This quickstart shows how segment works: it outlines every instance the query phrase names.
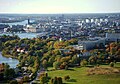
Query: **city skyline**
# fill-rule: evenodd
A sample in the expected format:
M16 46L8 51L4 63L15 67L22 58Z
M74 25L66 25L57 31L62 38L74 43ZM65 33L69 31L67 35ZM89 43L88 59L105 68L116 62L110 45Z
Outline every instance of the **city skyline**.
M120 0L73 0L75 1L71 0L34 0L36 1L30 0L17 0L13 1L9 0L0 0L0 13L15 13L32 14L49 14L66 13L119 13L120 11L120 4L119 6Z

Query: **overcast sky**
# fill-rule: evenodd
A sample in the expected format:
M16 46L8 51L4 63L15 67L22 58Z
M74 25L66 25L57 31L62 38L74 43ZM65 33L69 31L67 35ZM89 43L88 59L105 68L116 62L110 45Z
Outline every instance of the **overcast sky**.
M120 12L120 0L0 0L0 13L31 13L29 14L37 13L41 14L46 13L105 13Z

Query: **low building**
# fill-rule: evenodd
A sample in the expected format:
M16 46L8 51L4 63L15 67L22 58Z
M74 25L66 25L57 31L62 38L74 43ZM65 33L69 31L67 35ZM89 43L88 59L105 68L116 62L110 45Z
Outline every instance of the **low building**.
M105 38L97 37L93 38L89 38L88 40L83 41L79 40L78 43L80 50L89 50L94 49L98 44L98 46L102 44L103 45L105 45Z
M120 40L120 33L106 33L106 41L111 41L109 42L113 41L117 41Z
M90 57L91 55L91 53L89 52L84 52L77 55L79 57Z
M27 33L29 32L38 33L36 32L41 32L45 31L45 28L38 27L37 25L28 25L24 28L23 28Z
M58 49L63 53L69 53L70 51L71 50L65 49Z
M83 46L81 45L72 45L73 48L77 50L83 50Z

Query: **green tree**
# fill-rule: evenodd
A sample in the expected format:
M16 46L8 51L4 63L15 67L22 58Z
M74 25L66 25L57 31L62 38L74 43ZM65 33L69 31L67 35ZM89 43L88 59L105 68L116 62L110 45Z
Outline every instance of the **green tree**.
M114 67L114 63L112 62L108 65L110 65L110 67Z
M40 83L43 84L47 84L49 80L48 81L48 76L47 78L45 74L41 74L40 79Z
M57 79L57 84L62 84L62 79L63 78L59 77Z
M10 84L18 84L17 80L12 80L11 79Z
M56 61L56 62L53 63L53 67L57 70L59 67L61 63Z
M5 69L4 74L5 78L7 79L14 78L15 74L15 73L14 69L10 68L11 69Z
M81 66L86 66L88 63L84 58L80 63Z
M70 76L68 75L66 76L64 76L64 80L69 80L70 78Z
M51 79L51 84L63 84L62 79L61 77L53 77L55 78Z
M30 78L28 76L24 76L23 79L24 82L28 82Z
M91 58L90 56L88 60L89 64L95 64L96 63L96 59L95 56L91 56Z
M47 60L43 60L42 64L45 70L46 68L47 70L48 64Z
M78 64L77 63L79 64L80 58L75 55L71 58L73 59L70 61L74 64Z
M57 84L57 77L54 77L53 82L52 84Z
M51 56L48 61L49 66L52 66L54 61L55 61L54 58L55 60L55 56Z
M68 65L66 65L65 68L65 70L68 70Z
M3 80L4 78L4 74L2 73L0 73L0 80Z

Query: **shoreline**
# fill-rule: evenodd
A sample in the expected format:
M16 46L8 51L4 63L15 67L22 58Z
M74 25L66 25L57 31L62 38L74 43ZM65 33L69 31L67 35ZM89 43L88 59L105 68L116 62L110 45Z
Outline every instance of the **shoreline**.
M1 51L0 52L3 57L9 58L16 59L19 61L17 58L11 55L3 55Z
M0 63L8 63L11 68L16 68L17 66L20 62L17 58L10 55L2 55L2 52L0 50L0 59L1 57Z

